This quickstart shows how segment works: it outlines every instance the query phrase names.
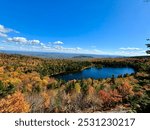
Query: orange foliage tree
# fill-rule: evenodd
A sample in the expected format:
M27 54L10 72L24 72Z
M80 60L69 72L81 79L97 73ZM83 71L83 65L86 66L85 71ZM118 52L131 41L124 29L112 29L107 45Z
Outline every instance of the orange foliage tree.
M123 98L127 97L129 95L133 95L134 93L132 89L134 88L130 85L128 84L130 83L126 82L124 84L118 87L118 90L120 94L121 94Z
M96 91L94 87L90 85L88 88L88 95L93 95L97 92Z
M99 91L100 99L102 100L104 107L107 107L112 106L117 103L122 101L122 97L121 97L116 89L112 90L111 90L107 92L105 90L101 90Z

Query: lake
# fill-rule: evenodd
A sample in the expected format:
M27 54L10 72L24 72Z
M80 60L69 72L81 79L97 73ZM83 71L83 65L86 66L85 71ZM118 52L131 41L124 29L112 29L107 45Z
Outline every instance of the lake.
M127 67L121 68L110 68L104 67L106 68L100 68L92 67L87 69L86 69L80 72L65 74L61 74L54 77L60 79L61 79L66 81L76 79L78 80L83 79L91 78L95 79L106 78L111 78L113 74L115 78L116 77L119 75L121 75L135 73L135 70L132 68Z

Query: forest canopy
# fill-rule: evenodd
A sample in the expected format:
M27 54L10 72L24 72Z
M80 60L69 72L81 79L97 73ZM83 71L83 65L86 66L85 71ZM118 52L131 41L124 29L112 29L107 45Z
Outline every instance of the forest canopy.
M102 112L107 111L111 112L115 111L120 112L146 112L150 110L150 69L150 61L149 57L118 58L88 59L87 58L82 60L74 58L75 59L45 59L34 57L28 56L16 55L0 54L0 112L62 112ZM121 75L116 78L112 77L112 78L101 79L97 79L88 78L88 79L64 81L60 79L55 79L53 75L71 72L77 72L91 66L100 67L121 67L130 66L136 70L136 74L126 75Z

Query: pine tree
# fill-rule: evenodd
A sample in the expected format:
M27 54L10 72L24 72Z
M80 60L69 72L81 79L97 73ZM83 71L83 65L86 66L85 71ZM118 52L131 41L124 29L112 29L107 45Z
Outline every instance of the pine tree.
M146 44L147 48L149 48L150 49L150 44ZM150 50L148 50L145 52L148 54L150 54ZM147 41L150 41L150 39L147 39Z

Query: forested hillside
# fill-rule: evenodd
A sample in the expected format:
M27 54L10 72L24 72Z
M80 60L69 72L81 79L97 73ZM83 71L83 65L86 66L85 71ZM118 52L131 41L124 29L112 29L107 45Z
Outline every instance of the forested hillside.
M83 59L83 60L75 58L73 59L45 59L27 56L18 55L14 55L0 54L0 112L110 112L114 110L118 112L150 112L150 57L123 58L89 59ZM125 67L127 66L132 67L136 70L135 74L127 75L119 75L118 78L114 78L100 79L96 80L91 78L80 80L71 80L67 82L59 79L56 79L52 76L60 74L71 72L77 72L92 66L101 67Z

